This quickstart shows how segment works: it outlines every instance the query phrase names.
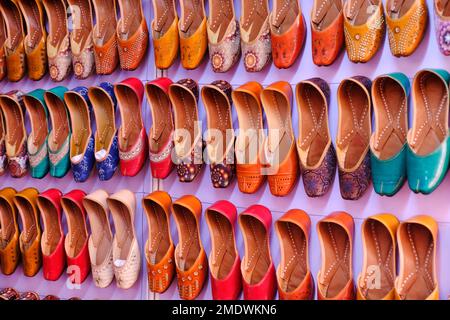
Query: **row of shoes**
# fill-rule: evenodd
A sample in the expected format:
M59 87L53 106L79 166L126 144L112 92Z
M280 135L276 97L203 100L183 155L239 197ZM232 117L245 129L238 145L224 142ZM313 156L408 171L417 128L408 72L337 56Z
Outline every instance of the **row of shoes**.
M9 287L9 288L0 289L0 300L60 300L61 299L57 296L53 295L47 295L45 296L41 299L39 295L36 292L32 291L28 291L21 293L20 293L16 290L13 288ZM73 297L68 299L69 300L81 300L81 299L77 297Z
M84 79L95 72L102 75L112 73L120 63L122 70L135 70L146 55L148 43L148 31L141 0L117 0L120 11L120 19L117 21L116 0L67 0L68 8L65 0L5 0L0 2L0 80L6 76L11 81L20 81L28 72L28 77L33 80L40 80L48 71L52 80L57 81L62 81L70 75L72 70L77 79ZM71 16L72 26L70 33L68 16ZM48 34L46 27L48 22Z
M204 215L210 232L211 250L208 260L200 238L199 227L202 214L202 204L196 197L189 195L181 197L172 203L169 194L158 190L143 199L143 206L148 219L149 234L145 249L147 259L149 287L151 291L162 293L168 289L176 272L180 298L191 300L199 295L205 283L208 263L213 300L237 300L242 292L245 300L273 300L278 287L279 298L285 300L301 300L314 299L314 282L309 265L309 242L311 231L311 221L307 213L298 209L291 209L275 222L275 228L280 244L281 262L275 271L270 251L270 234L272 227L272 214L266 207L254 204L238 215L236 208L230 201L221 200L206 209ZM322 255L322 265L317 277L318 300L349 300L357 298L363 300L404 300L439 299L436 269L436 246L438 226L431 216L417 216L401 223L393 214L383 214L367 217L362 226L362 237L364 253L363 267L355 288L352 264L353 258L354 224L352 216L344 212L334 212L318 222L317 229ZM245 252L241 262L235 240L236 235L235 224L237 219L244 240ZM170 216L171 212L177 226L179 241L175 248L170 235ZM400 272L397 276L397 261L400 266ZM399 256L397 260L397 245Z
M12 188L0 189L0 220L2 224L0 231L0 267L3 274L8 275L14 273L21 260L24 276L34 277L42 267L44 279L51 281L59 280L66 267L70 282L80 284L84 282L91 270L95 284L100 287L107 287L115 277L118 288L126 289L132 287L138 278L141 264L139 247L136 237L134 222L136 206L135 194L128 190L122 190L110 195L101 189L87 195L82 190L74 190L63 195L59 190L53 188L41 193L33 187L18 192ZM62 212L64 212L69 232L65 236L62 225ZM116 233L112 233L109 218L110 210ZM89 217L91 233L89 236L86 221ZM19 231L18 215L23 229ZM42 217L43 224L41 230L40 219Z

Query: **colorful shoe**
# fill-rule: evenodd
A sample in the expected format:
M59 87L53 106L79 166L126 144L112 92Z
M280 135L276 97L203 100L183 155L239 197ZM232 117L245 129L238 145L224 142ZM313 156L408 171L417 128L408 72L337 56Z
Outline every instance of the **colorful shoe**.
M336 60L342 49L344 44L344 20L342 8L342 0L314 0L314 3L311 15L311 33L313 62L319 66L329 66Z
M116 33L117 23L116 4L116 0L92 0L92 5L95 12L95 19L96 23L93 27L93 43L96 73L99 75L107 75L112 73L117 67L119 63L119 57Z
M25 121L23 111L23 93L17 90L1 95L0 98L0 104L5 122L6 134L5 138L6 142L6 153L8 160L8 165L11 176L15 178L21 178L27 174L29 166L29 160L27 150L27 137L25 125Z
M114 91L121 116L122 124L118 131L119 139L119 144L120 170L123 176L136 176L142 168L146 161L148 156L148 140L142 118L142 113L141 108L144 92L144 87L141 81L136 78L129 78L114 86Z
M2 15L0 12L0 81L4 79L5 78L7 74L6 65L6 57L5 46L7 34L6 32L5 23Z
M371 162L373 185L376 192L381 195L392 196L398 192L406 180L407 137L408 123L408 98L410 90L410 86L408 78L403 73L394 73L381 76L375 79L372 86L372 96L376 126L373 134L370 140Z
M95 117L97 130L95 134L95 153L96 165L100 181L106 181L112 178L116 171L119 165L119 155L117 131L115 123L115 112L117 103L113 85L108 82L102 82L98 86L90 87L89 90L88 95L91 102Z
M179 48L179 35L178 24L179 22L175 2L174 0L153 0L153 7L155 16L151 25L155 59L155 66L159 69L168 69L174 62L177 57Z
M174 128L174 124L171 103L168 94L169 87L173 82L167 78L159 78L147 83L145 87L147 99L151 110L153 126L150 130L149 144L150 152L150 165L152 177L159 179L165 179L170 174L174 167L172 159L172 151L174 147L173 136Z
M344 3L343 11L344 13L344 30L346 47L349 60L355 63L365 63L372 59L378 51L384 40L385 28L385 22L383 8L383 4L381 0L376 1L368 0L349 0Z
M336 171L336 153L331 140L328 121L328 108L330 101L330 89L327 83L323 79L317 78L313 78L308 80L302 81L296 86L296 92L299 120L299 136L297 142L302 178L306 194L310 197L320 197L327 193L332 186Z
M68 114L64 100L64 94L67 90L67 88L59 86L45 92L44 97L50 116L52 129L49 134L48 139L48 149L50 164L50 173L52 177L61 178L66 175L70 167L70 154L69 149L71 134L69 123Z
M303 46L306 35L306 24L298 0L276 0L270 18L270 24L272 47L272 56L276 67L282 69L288 68L293 65L298 57Z
M413 0L407 1L387 0L386 5L386 21L390 48L393 55L397 57L405 57L413 54L421 42L425 34L426 28L428 21L428 10L426 0Z
M0 110L0 176L2 176L5 174L7 167L6 143L6 131L3 113Z
M20 261L20 251L19 238L20 236L17 218L17 209L14 203L14 198L16 194L16 190L12 188L5 188L0 191L0 222L2 227L0 230L0 266L1 270L4 275L10 275L14 273Z
M450 144L448 119L449 113L449 89L450 75L447 71L440 69L427 69L418 72L414 78L412 88L412 101L415 103L413 113L413 124L407 135L407 172L409 187L413 192L418 193L428 194L434 191L440 184L443 180L447 172L449 166L450 150Z
M90 115L92 108L88 95L88 89L85 87L77 87L64 93L64 99L70 116L72 133L70 143L70 156L73 175L76 182L85 182L89 177L95 163L94 148L94 137L92 133Z
M48 114L47 107L44 98L45 90L41 89L36 89L23 96L23 101L31 122L31 132L28 137L27 144L30 166L30 171L32 178L41 179L46 176L49 170L50 166L48 151L48 119L47 121Z
M169 97L173 107L175 123L174 141L175 147L176 167L180 182L192 182L202 169L203 165L203 147L202 132L199 121L197 104L199 96L199 90L198 85L193 79L184 79L170 85L169 90Z
M208 42L207 29L207 20L204 5L204 0L180 0L181 12L181 18L179 22L180 51L181 55L181 64L186 69L194 69L198 67L202 61L207 49Z
M233 127L231 110L232 102L231 97L232 87L227 81L219 80L207 85L203 86L201 93L204 106L206 111L208 131L206 145L207 152L210 164L211 178L212 183L215 188L227 188L233 180L235 173L234 145L235 139Z
M340 189L342 198L346 200L356 200L360 198L368 188L371 181L371 177L370 154L369 149L371 130L371 97L370 93L371 85L371 81L367 78L360 76L356 76L342 81L338 89L338 104L339 118L337 138L337 155L339 174Z
M233 101L237 112L239 124L239 134L236 139L235 147L236 161L236 170L239 190L244 193L252 194L258 191L265 181L265 176L262 171L263 148L263 144L266 139L263 126L263 116L260 95L263 89L259 83L255 82L248 82L232 92Z
M434 0L434 12L435 30L439 47L441 53L447 56L450 55L450 3L446 0Z
M68 27L67 9L65 1L61 0L42 0L48 19L49 28L49 32L47 40L47 51L49 70L51 79L58 82L67 78L72 69L72 53L71 53L69 37L70 35Z

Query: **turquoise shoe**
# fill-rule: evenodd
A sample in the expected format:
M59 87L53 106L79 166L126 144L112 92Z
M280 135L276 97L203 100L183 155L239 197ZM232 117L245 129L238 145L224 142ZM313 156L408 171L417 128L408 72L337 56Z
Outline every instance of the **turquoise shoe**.
M448 170L449 162L449 128L448 124L449 112L449 87L450 75L447 71L439 69L427 69L418 72L414 79L412 89L412 94L414 105L413 123L408 135L407 170L409 186L413 192L418 193L428 194L432 192L437 188L444 178Z
M66 175L70 167L70 143L71 131L69 123L68 112L64 100L64 93L69 90L61 85L45 92L44 97L50 116L52 125L52 129L48 137L48 148L50 164L50 174L54 177L61 178Z
M374 108L375 124L375 130L371 137L370 145L371 153L371 160L373 184L375 192L381 195L392 196L398 192L405 182L407 174L406 166L408 118L408 98L410 90L410 84L407 76L401 73L393 73L377 77L372 84L372 99Z

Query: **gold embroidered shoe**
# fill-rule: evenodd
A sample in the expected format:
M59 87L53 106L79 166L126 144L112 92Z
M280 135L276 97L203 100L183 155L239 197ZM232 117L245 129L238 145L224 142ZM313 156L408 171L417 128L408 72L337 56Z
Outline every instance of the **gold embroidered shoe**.
M168 69L174 62L178 54L179 40L178 19L175 2L174 0L153 0L153 5L155 17L151 25L152 32L156 67L160 69Z

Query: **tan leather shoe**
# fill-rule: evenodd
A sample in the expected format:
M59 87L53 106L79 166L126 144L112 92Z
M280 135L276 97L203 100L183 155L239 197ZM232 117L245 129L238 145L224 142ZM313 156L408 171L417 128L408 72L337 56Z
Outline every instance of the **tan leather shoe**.
M83 205L89 218L91 234L89 238L89 251L92 273L95 285L100 288L104 288L108 287L114 278L113 261L113 256L112 252L113 248L113 236L111 230L109 219L109 209L107 203L108 193L101 189L99 189L88 195L83 199Z
M179 22L175 2L174 0L153 0L153 7L155 15L151 25L153 39L155 62L156 67L160 69L168 69L173 63L178 55L179 47L179 33L178 24Z
M3 274L8 275L13 274L19 264L20 258L19 235L19 229L17 219L17 209L13 201L14 197L16 194L16 190L12 188L5 188L0 191L0 223L1 227L0 232L0 267Z
M6 54L5 50L6 36L6 31L4 19L2 14L0 14L0 80L4 79L7 73L6 66Z
M110 196L107 200L108 205L110 209L113 220L116 233L113 240L113 265L117 286L123 289L127 289L132 287L138 279L141 265L141 257L134 224L135 218L136 202L136 198L133 192L124 189Z

